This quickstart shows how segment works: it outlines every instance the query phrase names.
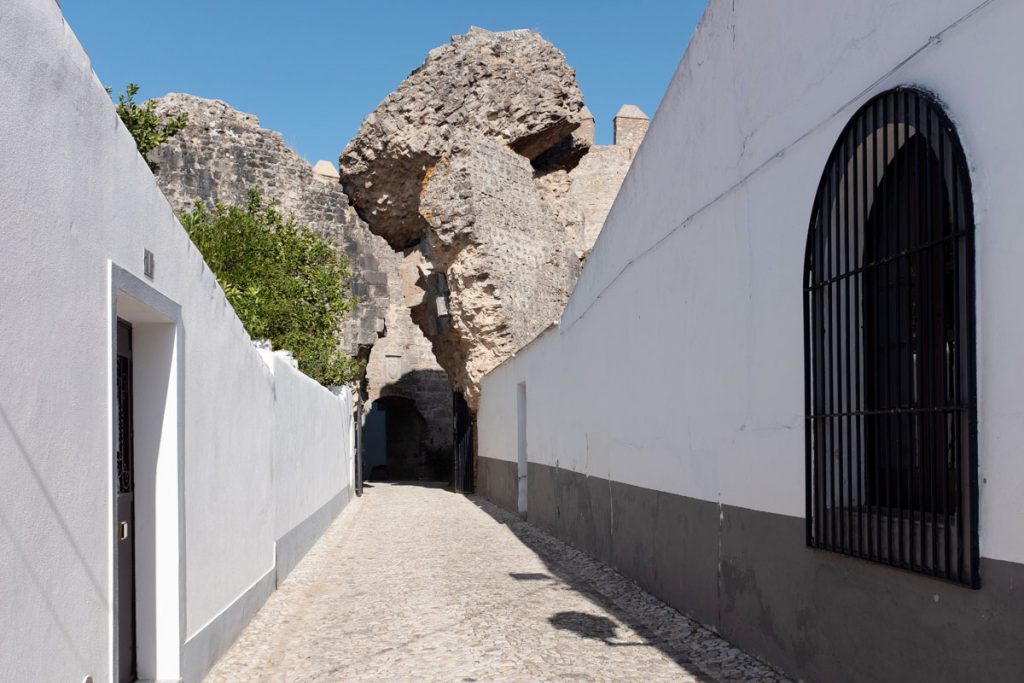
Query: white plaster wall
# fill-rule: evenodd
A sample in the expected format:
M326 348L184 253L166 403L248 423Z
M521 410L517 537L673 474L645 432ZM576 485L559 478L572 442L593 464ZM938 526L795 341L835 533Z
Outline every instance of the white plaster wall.
M1024 3L1008 0L873 0L851 3L736 2L713 0L677 71L556 330L547 333L484 379L480 414L480 455L515 461L515 386L527 382L530 459L636 485L748 508L803 517L804 499L802 270L807 227L816 186L836 137L855 110L874 94L903 83L936 91L955 122L970 163L975 197L982 555L1024 563L1019 491L1024 490L1024 463L1017 446L1024 438L1024 362L1024 322L1016 305L1024 279L1024 233L1021 229L1024 137L1018 133L1024 92L1007 81L1024 55L1017 31L1024 23Z
M307 519L343 490L352 486L350 464L354 462L351 440L352 404L350 389L344 388L335 400L325 400L323 386L296 370L278 354L272 354L271 360L275 382L275 418L274 477L276 506L275 533L278 539Z
M55 2L48 0L5 0L0 15L0 266L0 570L0 680L108 681L113 667L112 471L111 262L130 272L182 307L175 362L183 367L184 382L179 387L183 429L184 609L183 638L192 638L273 568L276 530L274 475L279 419L309 424L327 414L343 419L343 401L290 376L283 391L302 394L307 413L280 417L274 399L274 376L263 363L205 263L178 224ZM303 452L313 464L301 471L320 474L328 449ZM142 273L145 248L156 254L156 279L147 281ZM291 500L281 518L296 520L307 508ZM310 482L318 498L328 495L326 481Z

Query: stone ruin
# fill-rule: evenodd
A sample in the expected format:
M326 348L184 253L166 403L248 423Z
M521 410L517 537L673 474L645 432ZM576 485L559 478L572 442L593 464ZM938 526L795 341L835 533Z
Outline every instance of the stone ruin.
M429 52L426 61L370 114L340 157L341 182L354 207L372 231L417 264L419 295L412 308L412 317L432 344L436 358L475 412L481 377L558 319L646 128L646 117L635 107L624 107L616 118L616 146L594 146L594 119L584 105L575 74L560 51L537 34L526 30L495 33L477 29Z
M312 167L286 146L280 134L260 127L257 117L237 111L225 103L182 94L170 94L157 100L157 111L172 115L184 111L190 115L187 127L149 155L160 166L156 179L175 211L188 210L197 199L210 206L218 202L243 204L249 188L258 187L266 197L276 199L283 210L322 235L349 258L353 293L362 298L343 328L344 352L367 359L362 391L369 407L382 398L402 409L408 416L406 454L394 476L411 479L439 477L439 468L448 465L452 444L452 388L445 373L436 362L429 342L410 318L406 299L416 287L404 254L395 251L381 238L372 234L350 205L340 185L337 171L331 162L321 161Z
M189 113L189 126L149 155L159 166L157 181L175 210L188 209L195 201L241 203L252 186L327 239L350 259L353 292L362 298L343 329L345 352L367 360L362 389L368 405L366 428L368 445L376 429L387 429L388 448L408 451L388 473L391 478L444 478L451 459L454 386L475 412L481 377L536 336L560 315L587 253L595 241L646 128L647 117L627 104L615 118L615 145L594 145L595 123L562 52L530 30L493 33L476 29L439 48L368 116L341 156L341 173L327 160L311 166L286 146L280 134L260 127L257 117L236 110L220 101L173 93L157 100L157 110L166 114ZM365 474L372 474L372 456Z

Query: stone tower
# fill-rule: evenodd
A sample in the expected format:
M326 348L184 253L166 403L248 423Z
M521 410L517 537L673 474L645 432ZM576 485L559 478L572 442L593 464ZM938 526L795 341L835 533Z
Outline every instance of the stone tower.
M580 113L581 121L580 126L575 133L591 147L595 144L596 125L594 115L585 104Z
M614 144L630 149L629 157L632 158L647 132L649 120L646 114L635 105L625 104L620 109L614 119Z

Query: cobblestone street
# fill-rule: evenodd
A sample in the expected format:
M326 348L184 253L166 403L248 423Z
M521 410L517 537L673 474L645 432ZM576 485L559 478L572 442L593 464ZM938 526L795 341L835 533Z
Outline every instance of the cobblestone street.
M428 486L375 484L348 506L265 606L210 675L209 681L453 680L672 680L773 681L781 677L774 671L668 607L610 569L483 500Z

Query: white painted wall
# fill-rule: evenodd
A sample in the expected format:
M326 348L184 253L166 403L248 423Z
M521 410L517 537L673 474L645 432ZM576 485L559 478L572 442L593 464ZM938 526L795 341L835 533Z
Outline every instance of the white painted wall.
M526 422L527 410L527 386L522 382L517 385L516 405L517 475L517 509L520 514L526 514L528 510L528 469L529 457L527 439L527 426Z
M970 163L975 197L982 556L1024 563L1020 494L1024 487L1024 461L1018 450L1024 436L1024 378L1024 322L1017 302L1024 283L1024 232L1018 227L1024 211L1024 136L1019 134L1024 92L1007 79L1024 55L1017 29L1024 24L1024 4L1013 0L867 0L855 3L738 2L713 0L667 91L557 329L551 330L484 379L479 421L481 456L516 461L515 386L524 380L529 388L528 440L531 460L632 484L741 507L803 517L804 499L802 272L806 236L815 189L837 135L858 107L872 95L900 84L915 84L938 93L956 124Z
M270 359L275 378L275 421L274 474L276 510L275 533L279 539L307 519L342 491L353 486L352 468L354 464L352 435L353 411L351 392L345 387L336 401L325 400L323 386L294 369L280 354L274 353Z
M324 501L350 484L349 396L335 397L289 369L272 374L255 349L203 260L177 222L57 6L51 0L6 0L0 13L0 231L0 472L0 615L0 680L109 681L113 671L112 336L115 312L145 317L149 310L115 298L114 273L119 266L180 309L180 320L142 324L168 347L150 347L172 385L152 414L177 417L178 425L158 424L161 442L155 495L172 506L176 494L184 506L158 521L180 539L162 537L164 556L179 560L160 564L161 579L182 588L177 628L154 673L164 679L203 669L182 643L239 626L219 618L274 569L274 545L280 530L292 528ZM156 254L155 279L143 277L143 252Z

